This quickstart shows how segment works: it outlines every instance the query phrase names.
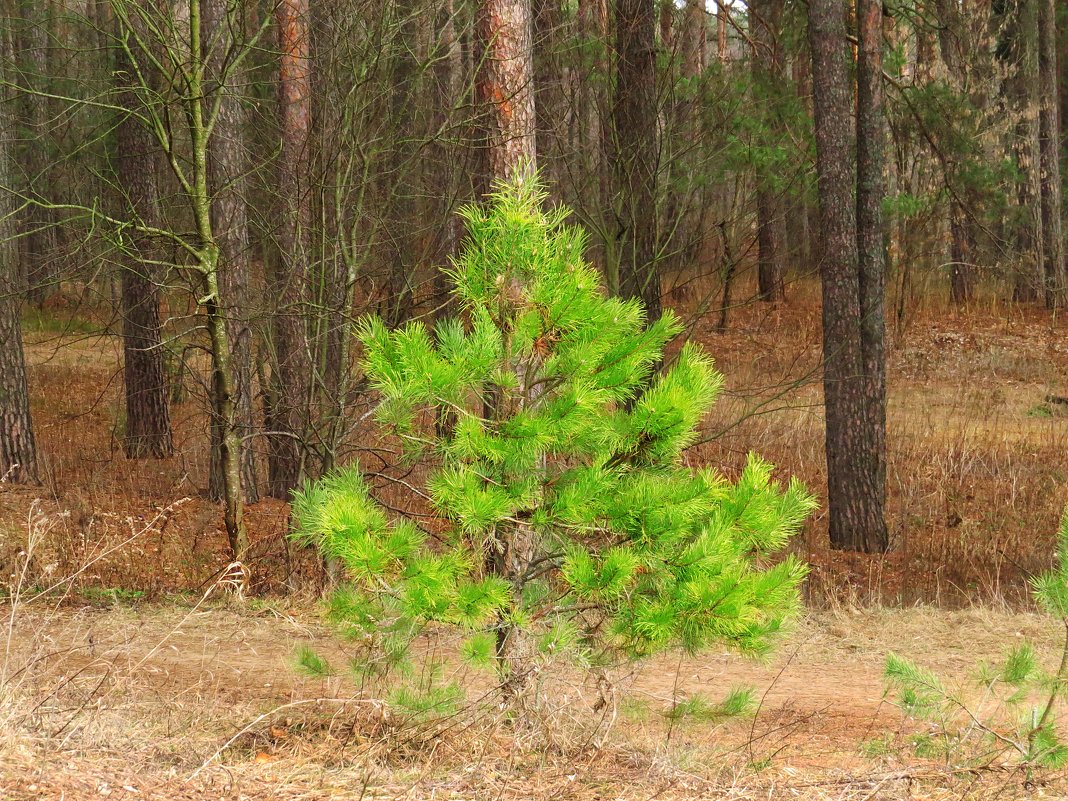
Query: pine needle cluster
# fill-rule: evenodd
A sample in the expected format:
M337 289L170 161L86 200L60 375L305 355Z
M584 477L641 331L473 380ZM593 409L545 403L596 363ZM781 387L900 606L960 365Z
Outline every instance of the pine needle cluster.
M419 321L391 331L379 318L366 318L357 325L367 379L380 398L376 419L403 443L408 458L429 465L425 491L440 522L432 534L413 519L394 516L377 502L357 467L346 468L301 489L293 506L300 533L345 567L349 580L331 600L331 616L355 638L374 638L399 660L427 622L448 623L463 632L464 658L507 674L509 644L520 635L530 644L528 658L566 654L581 662L640 657L678 645L693 652L717 642L760 655L796 608L805 566L795 558L765 559L785 546L815 505L798 481L779 487L768 464L753 455L736 483L711 468L691 469L682 458L723 383L708 357L692 344L684 345L667 370L659 371L666 345L682 328L671 313L647 324L639 302L606 296L597 271L584 260L585 238L580 230L565 224L565 210L544 211L544 194L535 179L521 178L500 187L489 202L463 211L469 234L464 249L448 272L461 315L428 328Z

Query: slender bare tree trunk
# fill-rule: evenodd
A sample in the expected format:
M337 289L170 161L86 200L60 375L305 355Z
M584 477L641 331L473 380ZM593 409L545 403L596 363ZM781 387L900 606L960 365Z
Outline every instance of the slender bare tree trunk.
M1014 277L1013 299L1019 302L1035 302L1040 296L1045 284L1042 267L1042 232L1038 109L1039 105L1039 76L1037 52L1038 38L1038 15L1037 0L1018 0L1007 12L1011 17L1006 21L1006 51L1008 55L1010 75L1007 81L1010 107L1017 118L1013 128L1011 149L1018 176L1016 191L1018 214L1012 235L1017 261Z
M206 61L202 45L202 0L189 0L189 67L185 103L191 153L191 180L187 180L189 200L195 228L196 268L202 280L203 300L212 356L212 392L214 418L225 422L220 441L220 460L223 476L224 523L233 560L244 563L248 557L249 541L245 524L241 472L243 446L238 423L238 394L226 317L227 299L223 296L219 267L220 249L212 224L209 160L211 134L209 106L206 101Z
M1060 154L1061 140L1061 126L1059 106L1056 14L1056 0L1039 0L1038 28L1039 100L1039 139L1044 278L1044 296L1047 307L1059 306L1064 286L1065 272L1062 227Z
M460 143L455 133L461 126L455 118L455 110L461 98L462 62L460 46L456 30L456 12L454 0L437 0L437 13L435 21L435 38L431 53L435 100L434 133L430 150L430 166L425 173L428 193L438 204L438 218L445 222L437 228L433 254L435 267L444 267L456 252L460 243L462 222L456 212L459 189L459 171L468 158L467 148ZM447 316L452 311L449 299L449 285L446 272L437 268L434 279L435 317Z
M778 113L774 110L775 94L785 82L785 61L780 34L784 5L783 0L754 0L749 4L752 48L752 68L754 87L762 102L773 110L765 116L765 124L771 131L781 126ZM786 227L783 203L778 191L770 184L769 176L758 175L756 190L759 300L770 302L782 301L784 295L783 262L785 254Z
M280 262L273 289L279 307L273 320L275 359L275 373L272 377L270 420L274 432L268 435L268 494L285 500L304 477L306 465L306 435L312 363L307 325L309 262L311 257L310 236L312 214L309 182L311 171L310 135L311 131L310 106L311 101L310 20L308 0L280 0L275 9L279 37L280 69L278 82L281 144L278 165L278 193L282 204L278 235Z
M561 200L561 178L565 171L562 131L566 130L567 123L563 94L564 81L561 64L561 30L563 15L561 0L533 0L533 74L536 118L536 151L542 179L546 182L551 198Z
M159 250L151 236L132 228L125 242L121 275L122 321L126 424L123 448L128 458L165 458L173 453L173 445L161 334L159 286L154 263L159 260ZM116 47L114 73L125 114L117 127L115 157L117 182L125 198L125 212L137 225L160 228L159 194L155 158L159 148L155 137L138 117L142 112L142 82L124 48Z
M51 101L38 93L49 92L49 32L52 14L49 3L38 0L19 0L22 66L22 82L28 90L21 97L24 110L24 123L27 133L21 148L22 170L26 178L28 195L36 200L55 199L54 189L51 185L49 144L52 135L50 115ZM22 247L25 257L27 297L39 304L56 289L59 278L56 266L56 221L54 212L44 203L28 207L24 220L25 230Z
M241 461L241 481L245 502L254 504L258 499L258 479L252 438L255 432L253 408L253 336L250 317L252 258L247 209L248 174L246 130L246 116L238 90L247 81L247 72L242 68L231 70L233 48L240 44L233 34L240 31L245 4L244 0L204 0L204 29L206 36L208 73L213 91L221 94L213 135L208 144L208 159L212 228L219 245L218 267L220 290L225 301L222 310L225 316L234 384L234 425L244 444ZM225 481L222 444L228 422L213 417L209 494L212 499L223 500ZM214 399L213 407L218 408L218 399Z
M885 340L886 234L882 211L886 193L887 129L886 125L882 49L883 0L857 0L858 48L857 77L857 226L861 356L865 382L863 392L865 449L859 456L860 468L866 471L865 482L868 493L863 500L864 510L863 549L870 552L886 551L889 545L885 516L886 488L886 361Z
M389 5L392 14L390 52L391 130L395 133L388 157L389 168L383 177L382 190L386 224L383 228L388 264L384 295L380 304L381 315L390 327L401 326L411 315L416 270L419 260L416 232L419 191L417 180L417 162L420 144L424 139L424 119L420 111L419 83L420 71L414 49L418 35L419 13L417 5L410 0L397 0Z
M682 38L680 43L681 67L683 75L688 78L698 76L704 73L707 65L706 58L707 49L706 34L706 24L707 12L704 0L686 0L682 24Z
M721 64L726 64L729 56L728 49L728 36L729 16L730 12L728 4L725 0L717 0L717 56Z
M19 251L12 194L6 191L0 191L0 482L37 483L36 446L30 411L20 315L21 304ZM0 76L6 85L0 85L0 187L11 187L15 169L15 155L12 151L16 141L15 122L12 112L13 98L7 84L12 78L8 71L12 62L13 48L9 30L0 28Z
M615 56L615 91L613 107L613 172L616 182L620 293L624 297L642 299L649 322L661 316L661 291L657 249L658 232L657 211L657 166L658 156L655 34L657 18L655 0L615 0L616 49Z

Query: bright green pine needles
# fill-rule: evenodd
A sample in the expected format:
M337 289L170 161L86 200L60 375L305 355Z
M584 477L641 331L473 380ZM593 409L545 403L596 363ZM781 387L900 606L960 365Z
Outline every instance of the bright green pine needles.
M764 557L784 547L815 505L796 480L783 490L772 479L770 466L754 456L735 485L712 469L690 469L681 458L723 383L707 355L686 344L665 374L653 373L680 324L670 313L647 326L640 303L605 297L597 271L584 261L584 234L564 224L565 211L543 212L543 194L534 180L503 185L488 204L464 210L469 240L449 273L462 314L429 330L419 321L392 332L376 317L358 324L366 374L381 399L376 418L405 445L406 456L429 467L425 490L438 521L432 537L416 520L399 518L376 503L358 469L351 467L301 489L293 507L302 534L345 567L351 581L332 600L333 617L355 637L377 639L399 657L421 626L430 621L452 624L467 632L462 652L471 662L500 667L501 632L524 632L542 654L569 654L584 661L641 656L678 645L694 651L717 641L759 654L796 608L805 567L792 556L765 564Z

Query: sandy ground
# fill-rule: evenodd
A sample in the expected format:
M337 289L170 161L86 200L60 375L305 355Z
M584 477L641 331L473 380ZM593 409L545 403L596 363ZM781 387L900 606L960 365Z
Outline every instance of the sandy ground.
M1068 784L1057 774L1029 777L1008 771L949 774L942 763L917 758L907 741L919 724L906 720L883 694L882 668L887 652L893 651L935 669L952 686L965 685L980 659L996 659L1008 644L1032 639L1046 664L1055 662L1059 631L1038 615L977 609L950 613L931 609L822 611L799 620L771 661L756 664L724 652L659 658L618 679L619 716L607 735L593 736L590 687L577 679L555 683L549 700L558 714L566 711L565 737L552 743L521 735L491 710L458 716L450 725L402 724L380 703L384 687L357 687L348 677L306 678L294 670L294 651L307 644L336 665L344 665L346 650L317 620L312 608L252 602L239 606L210 601L199 607L191 603L46 608L28 604L10 620L0 717L5 735L0 751L0 798L549 798L735 797L740 798L1068 798ZM732 686L754 686L760 705L756 716L723 723L669 722L663 712L698 691L715 700ZM488 678L460 675L470 698L478 698ZM451 646L444 635L427 641L427 650L446 654Z

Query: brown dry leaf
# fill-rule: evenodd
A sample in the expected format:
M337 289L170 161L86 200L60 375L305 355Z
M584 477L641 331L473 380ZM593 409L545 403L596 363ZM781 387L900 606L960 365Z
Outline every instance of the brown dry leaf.
M276 757L266 752L261 751L256 754L255 761L258 764L266 764L275 761Z

